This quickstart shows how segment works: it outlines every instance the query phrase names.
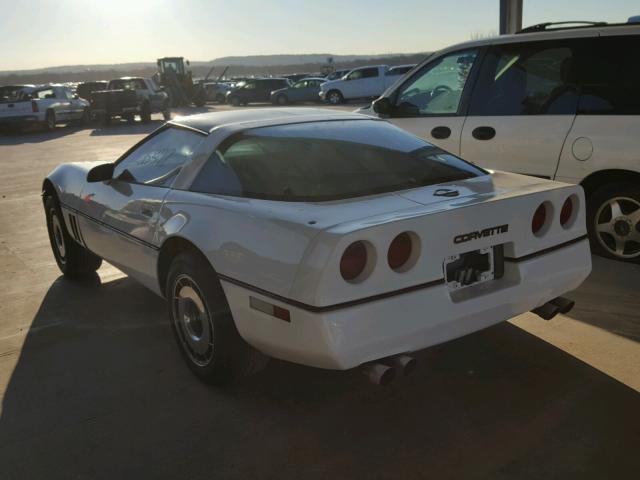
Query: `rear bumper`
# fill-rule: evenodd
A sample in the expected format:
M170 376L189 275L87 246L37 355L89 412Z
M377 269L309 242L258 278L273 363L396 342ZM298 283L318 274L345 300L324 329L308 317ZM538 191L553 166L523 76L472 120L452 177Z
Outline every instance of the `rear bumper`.
M454 339L504 321L535 308L578 287L591 272L591 260L588 240L584 239L566 247L518 261L506 261L504 278L459 290L452 296L448 286L443 283L382 299L328 311L312 311L277 300L223 279L222 283L238 329L244 339L259 350L273 357L311 366L330 369L349 369L368 362L400 353L415 351ZM249 307L250 295L291 311L289 323Z

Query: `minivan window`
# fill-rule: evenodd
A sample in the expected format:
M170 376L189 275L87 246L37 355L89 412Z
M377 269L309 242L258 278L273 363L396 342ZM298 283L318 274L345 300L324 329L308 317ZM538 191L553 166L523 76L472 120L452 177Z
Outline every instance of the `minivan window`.
M205 193L284 201L326 201L402 190L485 175L485 171L454 156L386 122L371 120L346 120L285 125L253 129L234 136L224 142L210 157L192 185L190 190Z
M472 68L477 56L477 50L467 50L446 55L426 65L422 71L412 76L410 80L403 85L399 92L393 116L449 115L457 115L463 91Z
M480 71L478 81L473 93L469 115L483 116L500 115L574 114L576 110L578 91L575 76L575 68L574 41L548 41L519 44L508 44L492 46L487 52Z
M640 83L640 64L637 60L636 52L640 51L640 36L601 37L590 42L589 54L582 63L579 73L579 77L582 83L581 95L578 108L578 114L605 115L640 115L640 94L638 90Z

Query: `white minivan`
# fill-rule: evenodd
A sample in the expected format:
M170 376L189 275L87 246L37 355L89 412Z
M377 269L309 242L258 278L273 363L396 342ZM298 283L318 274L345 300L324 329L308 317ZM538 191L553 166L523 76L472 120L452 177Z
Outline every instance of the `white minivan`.
M640 24L597 24L557 28L552 24L535 25L517 34L469 42L447 48L431 56L361 112L390 119L395 124L443 148L481 166L582 185L586 195L588 226L593 251L604 256L638 262L640 258L640 60Z

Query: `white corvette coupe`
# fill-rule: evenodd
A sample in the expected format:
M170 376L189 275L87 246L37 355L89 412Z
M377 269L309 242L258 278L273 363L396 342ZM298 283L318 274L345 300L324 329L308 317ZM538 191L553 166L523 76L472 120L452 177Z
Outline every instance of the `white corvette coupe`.
M169 121L112 163L77 163L60 165L43 182L43 197L52 250L63 274L78 277L95 271L105 259L167 300L171 323L179 346L190 368L204 381L220 385L250 371L264 355L325 369L348 369L365 364L378 383L388 382L398 368L412 365L410 353L473 332L531 310L548 319L571 308L572 302L559 296L579 286L591 270L589 243L586 237L584 197L580 187L529 177L480 169L384 121L360 115L314 109L266 109L197 115Z

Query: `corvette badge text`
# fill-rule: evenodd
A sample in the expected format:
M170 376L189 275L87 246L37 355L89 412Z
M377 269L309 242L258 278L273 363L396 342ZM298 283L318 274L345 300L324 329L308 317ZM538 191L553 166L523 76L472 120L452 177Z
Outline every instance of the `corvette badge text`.
M454 244L464 243L469 241L491 236L508 232L509 225L507 224L504 225L491 227L478 231L471 232L454 237Z

